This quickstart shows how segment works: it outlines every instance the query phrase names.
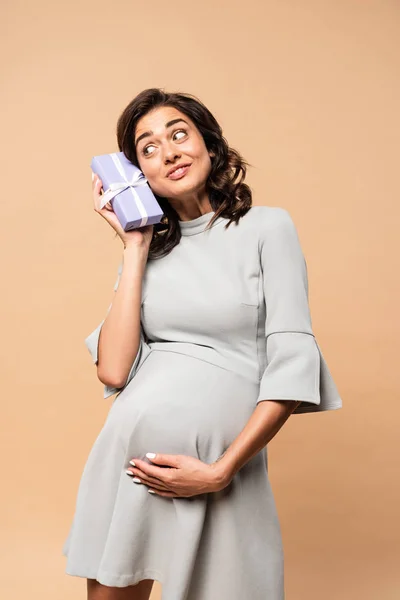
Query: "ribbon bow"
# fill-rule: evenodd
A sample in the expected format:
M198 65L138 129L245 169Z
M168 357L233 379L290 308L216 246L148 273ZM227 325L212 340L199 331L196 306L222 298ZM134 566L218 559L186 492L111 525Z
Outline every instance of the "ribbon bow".
M147 180L144 176L140 171L136 171L130 181L126 180L118 182L111 183L107 191L102 194L100 198L100 208L104 207L106 203L113 199L116 195L125 190L131 188L147 184Z

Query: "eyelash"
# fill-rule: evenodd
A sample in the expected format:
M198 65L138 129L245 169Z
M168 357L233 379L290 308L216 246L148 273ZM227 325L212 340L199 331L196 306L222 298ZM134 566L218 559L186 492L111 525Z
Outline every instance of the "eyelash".
M177 134L175 133L184 132L186 134L187 134L187 130L183 128L174 131L173 135ZM149 144L143 148L142 151L142 153L145 157L146 155L146 153L145 152L148 147L152 145L153 144Z

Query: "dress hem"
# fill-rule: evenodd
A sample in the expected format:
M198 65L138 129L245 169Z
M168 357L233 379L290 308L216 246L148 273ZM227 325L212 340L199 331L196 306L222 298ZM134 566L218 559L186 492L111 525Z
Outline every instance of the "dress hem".
M145 579L152 579L156 580L163 585L164 576L157 570L153 569L143 569L131 574L123 574L119 575L102 570L101 572L91 573L89 569L85 574L83 571L74 569L64 571L67 575L97 580L100 584L111 587L127 587L136 584Z

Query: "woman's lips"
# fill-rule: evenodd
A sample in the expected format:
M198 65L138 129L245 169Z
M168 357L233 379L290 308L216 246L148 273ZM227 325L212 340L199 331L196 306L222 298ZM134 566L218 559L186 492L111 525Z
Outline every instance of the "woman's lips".
M191 165L187 165L187 166L182 167L172 172L168 177L170 179L171 179L175 180L180 179L186 175Z

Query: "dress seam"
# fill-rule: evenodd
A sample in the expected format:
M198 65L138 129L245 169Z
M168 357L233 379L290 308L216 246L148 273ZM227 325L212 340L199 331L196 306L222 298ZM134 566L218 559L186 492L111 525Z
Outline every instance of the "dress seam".
M228 368L207 360L199 357L174 350L165 350L158 348L151 348L151 352L159 352L174 353L189 357L190 358L202 361L203 362L222 369L227 372L235 374L239 376L245 380L251 383L258 383L258 380L256 381L242 374L235 370L229 369Z
M140 576L144 574L150 573L154 573L161 577L162 577L161 573L156 569L150 568L146 568L133 572L135 573L122 573L118 575L115 574L108 571L102 570L100 571L103 573L117 578L122 577L134 577L138 575Z
M276 394L276 395L269 397L265 397L264 396L262 400L259 401L270 400L289 400L305 402L311 403L319 406L318 398L306 397L300 398L302 397L296 396L294 399L293 395L285 396L281 394Z
M316 406L320 408L320 412L324 412L339 409L343 407L340 401L336 401L334 402L326 403L323 409L319 403ZM311 412L318 413L319 411L315 409L315 403L311 405L313 406L308 405L304 406L300 405L292 414L298 414L304 412ZM300 402L311 402L308 400L303 400Z
M320 390L321 388L321 361L318 347L315 336L313 336L314 338L314 347L316 355L315 381L314 382L314 392L317 397L321 398Z
M258 312L257 316L256 339L255 343L256 347L256 352L258 364L258 378L260 382L264 371L260 356L259 345L259 331L261 318L260 314L262 309L262 304L261 300L265 303L265 299L260 297L264 295L261 294L262 286L262 274L261 263L259 260L258 279L258 291L257 289L258 297ZM267 358L266 340L267 340L264 330L265 352L265 358ZM265 313L266 311L266 304L265 306Z
M107 571L100 569L98 573L94 576L82 575L78 575L81 577L88 577L96 579L100 584L104 581L103 585L109 585L114 586L115 582L128 581L127 585L134 585L138 583L149 575L153 576L158 581L164 585L164 577L158 570L149 568L151 569L144 569L128 574L117 574ZM74 573L68 573L72 575ZM108 583L105 583L106 579Z

